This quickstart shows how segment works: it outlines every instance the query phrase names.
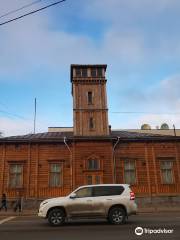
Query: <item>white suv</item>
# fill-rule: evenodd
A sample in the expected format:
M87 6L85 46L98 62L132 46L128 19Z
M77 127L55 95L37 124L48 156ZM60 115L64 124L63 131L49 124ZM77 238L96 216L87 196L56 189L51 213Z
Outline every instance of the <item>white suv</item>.
M97 185L90 185L82 186L78 188L69 195L65 197L59 197L43 201L40 205L38 216L48 219L49 223L54 226L62 225L66 219L81 218L106 218L111 223L116 224L120 224L124 223L129 215L136 214L137 210L137 206L135 202L135 196L128 184L101 184Z

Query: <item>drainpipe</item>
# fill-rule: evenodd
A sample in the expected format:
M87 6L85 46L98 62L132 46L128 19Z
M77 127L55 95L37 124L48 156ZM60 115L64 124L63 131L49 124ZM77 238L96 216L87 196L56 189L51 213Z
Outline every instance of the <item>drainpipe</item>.
M67 139L68 138L64 137L64 143L68 149L70 153L70 168L71 182L71 192L73 189L73 172L72 159L73 157L72 152L69 146L66 141Z
M115 149L118 144L120 140L120 138L118 135L117 140L113 148L113 163L114 171L113 182L116 183L116 162L115 153Z

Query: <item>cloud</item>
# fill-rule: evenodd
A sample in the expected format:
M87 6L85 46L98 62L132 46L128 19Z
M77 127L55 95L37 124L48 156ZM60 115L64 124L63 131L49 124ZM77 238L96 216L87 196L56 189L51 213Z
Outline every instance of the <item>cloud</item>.
M126 52L126 58L132 64L132 59L136 58L137 62L143 67L145 64L149 66L161 63L168 62L179 59L180 49L180 35L178 30L179 12L180 2L177 0L158 0L160 1L152 0L111 0L113 1L106 0L102 1L96 0L92 0L90 4L86 4L85 13L88 17L93 17L98 21L107 23L107 27L108 29L104 36L104 43L109 42L105 46L104 50L111 48L113 52L116 46L118 55L120 46L123 51L120 52L118 60L123 61Z
M37 71L43 68L58 72L63 71L72 63L99 63L106 62L116 66L116 68L123 64L143 66L145 64L151 65L157 63L161 59L173 59L180 54L180 43L179 38L172 37L173 35L167 37L166 30L159 35L158 31L150 36L146 33L146 27L137 18L142 17L142 20L147 17L148 12L152 19L152 10L157 11L163 11L172 7L174 10L178 3L177 1L141 1L143 0L132 1L106 0L102 1L92 0L90 4L85 4L82 0L82 21L86 21L88 18L92 20L96 18L100 21L103 19L107 21L107 25L104 29L100 40L84 33L76 31L71 32L61 27L55 28L58 20L48 11L33 15L1 27L0 35L1 41L0 50L1 54L0 63L0 68L1 76L19 76L23 77L29 73ZM13 2L9 0L4 4L4 12L10 9L16 8L20 3L17 6L18 1ZM147 27L151 26L149 22ZM68 11L67 7L65 10Z
M51 16L47 11L42 13L33 15L1 27L0 36L1 39L0 50L1 55L0 60L0 74L8 76L23 76L40 68L45 68L54 71L59 71L69 64L73 62L83 62L92 60L92 63L96 55L95 48L90 38L80 34L70 33L63 30L54 30L50 27L56 24ZM11 1L7 1L6 6L2 12L6 12L5 9L13 9L13 6L17 8L17 2L11 6Z
M33 129L33 123L29 121L21 120L17 119L19 120L12 119L5 117L0 117L0 131L2 132L3 136L9 136L25 134L32 133Z
M176 75L165 79L160 83L160 87L162 90L161 89L162 94L165 94L165 97L169 99L170 100L176 101L178 97L180 100L180 75Z
M33 133L34 129L34 121L30 119L19 119L4 117L0 117L0 132L2 132L3 136L3 137L10 136L23 135L31 133ZM36 124L36 132L47 132L48 128L49 124L50 125L47 119L39 119L38 117Z
M121 105L126 107L121 111L139 112L141 113L125 115L120 114L116 120L115 116L112 118L113 124L117 127L121 126L123 128L139 128L144 123L148 123L154 128L160 125L165 122L169 124L170 128L174 123L178 129L180 126L180 90L179 92L180 86L180 75L174 75L176 76L171 76L167 78L160 81L157 79L156 83L149 89L143 91L143 89L139 88L130 89L121 99ZM123 121L126 117L126 119L123 123Z
M146 114L144 115L143 116L139 118L137 122L139 123L139 129L142 124L146 123L150 124L151 127L155 129L157 127L159 127L160 128L163 123L167 123L172 130L174 124L177 127L175 128L180 128L179 125L180 127L180 116L174 115L166 115L166 114L161 116L161 115Z
M1 43L0 50L1 54L0 63L0 69L1 73L14 75L20 73L24 74L38 68L42 67L47 68L51 70L55 70L63 68L71 61L77 62L75 56L79 56L77 61L84 61L85 57L83 53L86 52L87 56L90 55L92 56L91 51L93 47L90 40L84 36L78 36L68 33L61 31L52 31L48 29L48 23L42 19L39 15L34 18L30 18L25 21L19 22L14 25L8 26L8 29L4 29L3 34L3 38L1 38Z
M91 4L86 4L85 10L86 9L85 15L87 13L92 15L97 18L105 21L109 20L113 22L119 20L125 20L129 22L130 21L144 17L147 18L151 18L165 12L169 11L174 10L180 6L180 4L178 0L158 0L160 1L152 0L133 0L135 1L129 0L110 0L112 1L106 0L101 1L97 0L91 0ZM98 14L101 12L103 14Z
M179 92L180 86L180 75L175 75L166 78L157 83L152 87L147 96L147 101L148 99L149 104L152 104L152 106L156 106L156 110L157 109L160 111L179 112L180 106L180 90Z
M0 27L0 82L9 79L10 82L17 80L26 81L29 75L33 76L31 81L38 82L38 73L47 71L51 72L45 81L51 82L51 73L63 82L62 73L68 74L70 63L107 63L109 67L108 72L110 75L109 84L111 92L109 98L117 102L117 108L124 106L130 109L140 111L144 110L155 112L179 111L180 104L179 91L178 93L180 79L179 74L180 39L179 28L179 14L180 0L145 0L104 0L102 1L96 0L82 1L70 2L66 9L62 5L63 18L59 12L58 18L53 15L53 11L47 11L27 17L16 22ZM157 121L164 121L171 118L173 122L179 124L179 116L171 117L173 116L162 116L141 115L141 117L127 117L125 121L117 124L125 126L131 127L149 119L152 123L156 125ZM7 129L7 134L17 134L31 131L31 121L27 127L22 121L16 121L8 119L0 119L3 124L3 129ZM24 0L5 0L1 9L2 14L8 11L24 4ZM152 71L154 67L163 72L175 65L174 75L164 79L160 79ZM100 38L91 34L87 34L88 30L84 31L80 31L86 21L92 23L96 30L102 32ZM80 29L69 30L75 15L81 15L81 20L75 25ZM63 12L68 11L70 16L73 11L73 16L71 20L67 19L68 15ZM138 74L141 74L142 81L138 81ZM116 93L122 96L115 99ZM77 7L75 12L73 7L76 3ZM150 75L152 79L146 79Z

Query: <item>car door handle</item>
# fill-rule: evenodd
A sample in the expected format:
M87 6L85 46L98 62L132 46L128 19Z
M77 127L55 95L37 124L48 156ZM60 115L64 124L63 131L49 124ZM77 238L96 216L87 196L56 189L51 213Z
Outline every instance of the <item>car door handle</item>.
M92 202L92 200L87 200L87 202Z
M105 200L111 201L113 199L107 199Z

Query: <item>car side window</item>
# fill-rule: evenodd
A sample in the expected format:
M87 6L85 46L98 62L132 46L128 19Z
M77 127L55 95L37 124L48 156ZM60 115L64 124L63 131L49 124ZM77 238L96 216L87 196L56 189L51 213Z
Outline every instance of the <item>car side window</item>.
M93 195L94 197L101 196L106 196L121 195L124 190L123 186L96 186L98 187L93 187Z
M78 198L91 197L92 195L92 188L88 187L80 189L75 192L77 197Z

